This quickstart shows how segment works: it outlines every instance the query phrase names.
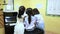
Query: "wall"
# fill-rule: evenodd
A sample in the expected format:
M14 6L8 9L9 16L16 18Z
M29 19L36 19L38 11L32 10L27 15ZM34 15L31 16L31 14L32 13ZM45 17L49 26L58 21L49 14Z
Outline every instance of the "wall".
M29 7L29 1L27 0L17 0L19 1L15 0L14 1L14 10L17 11L18 11L20 5L21 6L25 6L26 8Z
M4 28L0 28L0 34L4 34L5 32L4 33Z
M3 4L3 0L0 0L0 9L1 9L5 6L1 4Z

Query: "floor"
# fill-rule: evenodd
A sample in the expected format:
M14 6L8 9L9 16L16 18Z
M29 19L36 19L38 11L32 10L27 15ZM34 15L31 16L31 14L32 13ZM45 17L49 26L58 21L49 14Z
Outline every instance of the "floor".
M59 34L54 32L48 31L46 31L45 34Z

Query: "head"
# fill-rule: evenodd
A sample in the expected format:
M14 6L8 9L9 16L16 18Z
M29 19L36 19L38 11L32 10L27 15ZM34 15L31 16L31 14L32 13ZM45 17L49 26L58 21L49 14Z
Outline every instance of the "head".
M25 10L25 7L24 6L20 6L19 9L19 13L22 13L23 14Z
M26 13L28 16L28 21L30 25L31 19L32 14L33 16L32 8L28 8L26 9Z
M34 15L39 14L40 14L38 9L36 8L34 8L33 11Z
M23 16L25 9L25 7L24 6L20 6L19 9L18 19L19 17L20 19L22 14Z
M32 16L33 15L32 8L27 8L26 10L26 14L29 16Z
M25 7L24 6L20 6L19 9L21 11L25 11Z

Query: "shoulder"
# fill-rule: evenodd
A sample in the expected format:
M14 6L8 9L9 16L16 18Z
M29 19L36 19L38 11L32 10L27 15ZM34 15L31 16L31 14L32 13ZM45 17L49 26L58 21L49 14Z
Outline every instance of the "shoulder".
M33 16L37 17L42 17L42 15L40 14L37 14Z
M33 20L37 19L33 16L31 16L31 19Z
M33 16L31 16L31 18L36 18Z
M33 15L35 16L33 17L40 18L41 15L40 14L36 14L37 15Z

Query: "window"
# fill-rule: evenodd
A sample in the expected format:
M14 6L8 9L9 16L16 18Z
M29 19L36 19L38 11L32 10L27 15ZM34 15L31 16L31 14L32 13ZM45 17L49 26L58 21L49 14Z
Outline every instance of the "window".
M47 14L50 15L60 15L60 0L47 0Z
M14 0L5 0L5 3L7 3L7 6L6 4L4 10L6 11L10 11L14 10Z

